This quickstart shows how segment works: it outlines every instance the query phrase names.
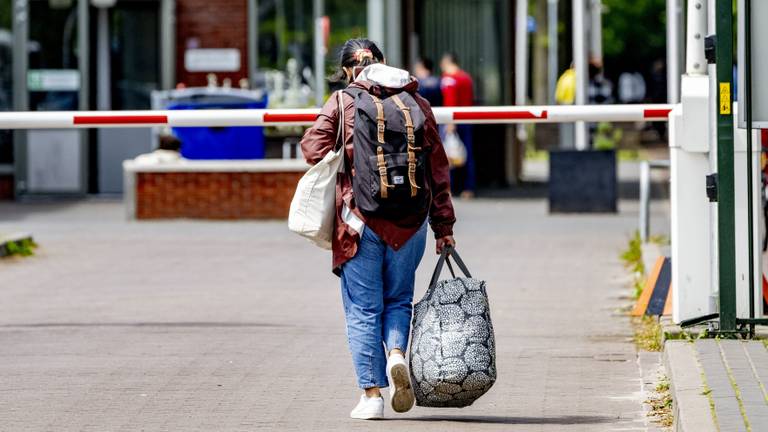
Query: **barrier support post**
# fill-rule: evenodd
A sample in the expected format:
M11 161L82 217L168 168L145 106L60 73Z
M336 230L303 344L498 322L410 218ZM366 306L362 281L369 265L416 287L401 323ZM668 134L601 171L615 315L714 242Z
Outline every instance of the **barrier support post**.
M733 33L732 22L733 14L731 0L716 0L716 76L718 93L715 97L717 108L718 217L719 318L720 322L719 333L733 333L737 331L736 312L735 208L734 171L734 147L731 91L732 87L732 75L733 55L732 51Z

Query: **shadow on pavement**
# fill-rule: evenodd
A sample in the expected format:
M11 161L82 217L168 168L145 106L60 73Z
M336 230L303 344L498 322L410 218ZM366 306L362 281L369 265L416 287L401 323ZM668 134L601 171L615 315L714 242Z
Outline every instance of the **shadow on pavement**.
M589 416L567 415L565 416L543 417L521 417L499 416L431 416L400 418L396 420L411 421L438 422L439 421L447 422L489 424L506 424L513 425L517 424L524 425L563 425L586 424L602 424L615 422L616 418L604 416Z
M293 327L287 325L267 323L243 322L141 322L109 323L80 323L74 322L72 323L34 323L6 324L0 325L0 328L42 328L65 327L69 328L88 327L146 327L201 328L228 328L251 327L271 327L275 328L282 327Z

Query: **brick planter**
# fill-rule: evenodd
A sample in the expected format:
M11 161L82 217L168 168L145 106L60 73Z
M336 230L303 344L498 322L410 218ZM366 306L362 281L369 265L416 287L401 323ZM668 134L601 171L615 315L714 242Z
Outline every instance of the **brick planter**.
M263 160L259 161L184 161L172 164L142 165L127 160L124 164L126 193L125 198L128 217L132 219L171 219L178 218L235 220L240 219L287 219L289 207L298 181L308 166L302 161L285 161Z

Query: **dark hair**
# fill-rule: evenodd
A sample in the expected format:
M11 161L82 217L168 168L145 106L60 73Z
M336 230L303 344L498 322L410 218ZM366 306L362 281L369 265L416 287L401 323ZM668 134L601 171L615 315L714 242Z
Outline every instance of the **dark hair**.
M339 62L339 69L328 79L333 83L338 83L347 81L347 75L343 68L362 68L375 63L379 63L384 61L384 55L374 42L367 39L360 38L358 39L351 39L346 41L340 51ZM358 59L358 52L361 50L368 50L372 55Z
M180 151L182 143L178 138L172 135L160 135L158 149L165 150Z
M446 58L453 63L457 65L459 65L459 60L457 55L455 52L449 51L450 52L446 52L443 54L443 58Z
M434 65L433 61L429 58L425 57L423 57L418 60L424 68L430 72L434 72Z

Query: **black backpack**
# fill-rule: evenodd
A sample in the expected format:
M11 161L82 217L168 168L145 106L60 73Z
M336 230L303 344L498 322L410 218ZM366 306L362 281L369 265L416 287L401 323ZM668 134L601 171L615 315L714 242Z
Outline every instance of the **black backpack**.
M426 153L423 148L425 115L412 95L404 91L381 99L365 90L357 88L343 90L354 98L355 114L353 141L353 193L357 207L366 215L399 218L424 211L429 204L429 195L425 186L428 173Z

